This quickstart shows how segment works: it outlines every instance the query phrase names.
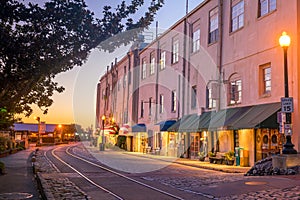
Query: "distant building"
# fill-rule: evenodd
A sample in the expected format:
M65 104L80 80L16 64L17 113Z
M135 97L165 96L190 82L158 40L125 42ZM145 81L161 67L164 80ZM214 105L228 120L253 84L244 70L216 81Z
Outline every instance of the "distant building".
M68 127L73 126L71 125L47 124L45 123L38 124L32 123L15 123L13 127L13 129L15 140L23 140L27 137L28 138L28 142L35 143L37 142L39 137L40 137L42 141L40 142L45 143L51 143L65 141L74 141L75 135L75 131L70 132ZM39 126L40 128L40 133L39 130ZM63 131L66 130L68 131Z

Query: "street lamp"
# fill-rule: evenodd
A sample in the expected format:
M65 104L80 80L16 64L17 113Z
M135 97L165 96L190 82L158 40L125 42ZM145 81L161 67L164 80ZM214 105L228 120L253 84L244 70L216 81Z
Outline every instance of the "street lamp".
M288 66L287 59L287 51L291 41L290 37L288 36L286 32L283 32L281 37L279 39L279 43L282 48L283 48L284 52L284 82L285 98L289 98L288 83L288 73L287 64ZM297 151L293 148L294 146L291 141L291 134L286 134L285 132L286 138L286 142L282 151L283 154L297 154ZM292 123L291 116L292 115L291 112L286 112L286 120L285 124L290 124Z
M41 142L40 131L40 117L36 117L35 115L34 119L38 121L38 137L37 144L43 143Z
M60 124L58 125L59 133L59 139L60 141L58 142L62 142L62 125Z
M104 136L105 138L104 133L104 123L106 119L106 116L104 115L103 114L101 120L102 118L102 137L100 147L100 151L104 151Z

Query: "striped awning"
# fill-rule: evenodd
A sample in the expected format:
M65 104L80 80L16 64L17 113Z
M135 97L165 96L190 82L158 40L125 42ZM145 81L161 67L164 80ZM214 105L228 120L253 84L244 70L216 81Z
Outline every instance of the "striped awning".
M115 126L109 125L111 126L105 126L104 129L104 133L107 134L117 134L118 132L118 128L119 127Z
M120 127L119 131L119 135L128 135L130 127L128 124L124 124L124 125Z

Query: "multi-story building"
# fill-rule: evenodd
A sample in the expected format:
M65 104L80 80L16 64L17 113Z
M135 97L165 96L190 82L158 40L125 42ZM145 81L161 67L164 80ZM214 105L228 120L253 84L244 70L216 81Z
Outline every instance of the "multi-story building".
M277 113L281 110L281 97L285 97L284 64L284 52L278 41L284 30L289 34L292 42L287 52L289 94L294 100L294 109L291 122L300 121L299 96L298 44L299 15L300 3L296 0L230 0L226 1L218 0L206 0L176 23L167 31L143 48L133 49L121 60L113 65L101 79L98 87L97 118L101 123L101 116L110 114L116 117L116 122L122 126L127 123L130 127L130 146L127 150L140 151L149 150L155 153L177 157L182 156L192 158L197 158L199 152L204 151L207 155L209 151L225 152L241 148L246 162L251 164L267 155L280 152L285 141L284 135L279 128ZM300 125L292 122L292 140L296 150L300 149ZM123 89L119 93L119 87L115 90L109 86L112 81L112 77L116 77L118 84L122 81ZM116 70L121 73L117 76L111 74ZM105 106L112 107L109 113Z

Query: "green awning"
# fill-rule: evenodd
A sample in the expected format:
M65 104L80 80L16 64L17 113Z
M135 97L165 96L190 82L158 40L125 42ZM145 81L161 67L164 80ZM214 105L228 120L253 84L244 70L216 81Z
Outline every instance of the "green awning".
M178 120L171 126L167 129L167 131L172 132L178 132L180 128L181 129L184 125L182 125L186 123L190 120L189 119L194 117L198 115L196 114L189 114L191 115L186 115L182 117L182 118Z
M250 109L251 109L251 106L246 106L248 107L237 107L225 109L215 113L211 116L210 124L209 125L209 129L218 129L222 128L231 129L233 124L237 120Z
M204 131L202 130L207 130L209 127L209 123L210 125L211 117L216 113L214 112L205 112L203 113L199 116L197 121L193 124L192 129L193 129L197 132Z
M252 106L249 110L242 115L233 123L232 124L232 128L234 129L238 129L259 128L278 128L278 124L276 118L277 113L281 108L281 104L279 101L278 103L264 104Z
M178 128L178 132L189 132L193 131L191 129L191 127L195 120L197 120L198 116L197 114L193 114L191 115L185 119L181 121L180 126Z

